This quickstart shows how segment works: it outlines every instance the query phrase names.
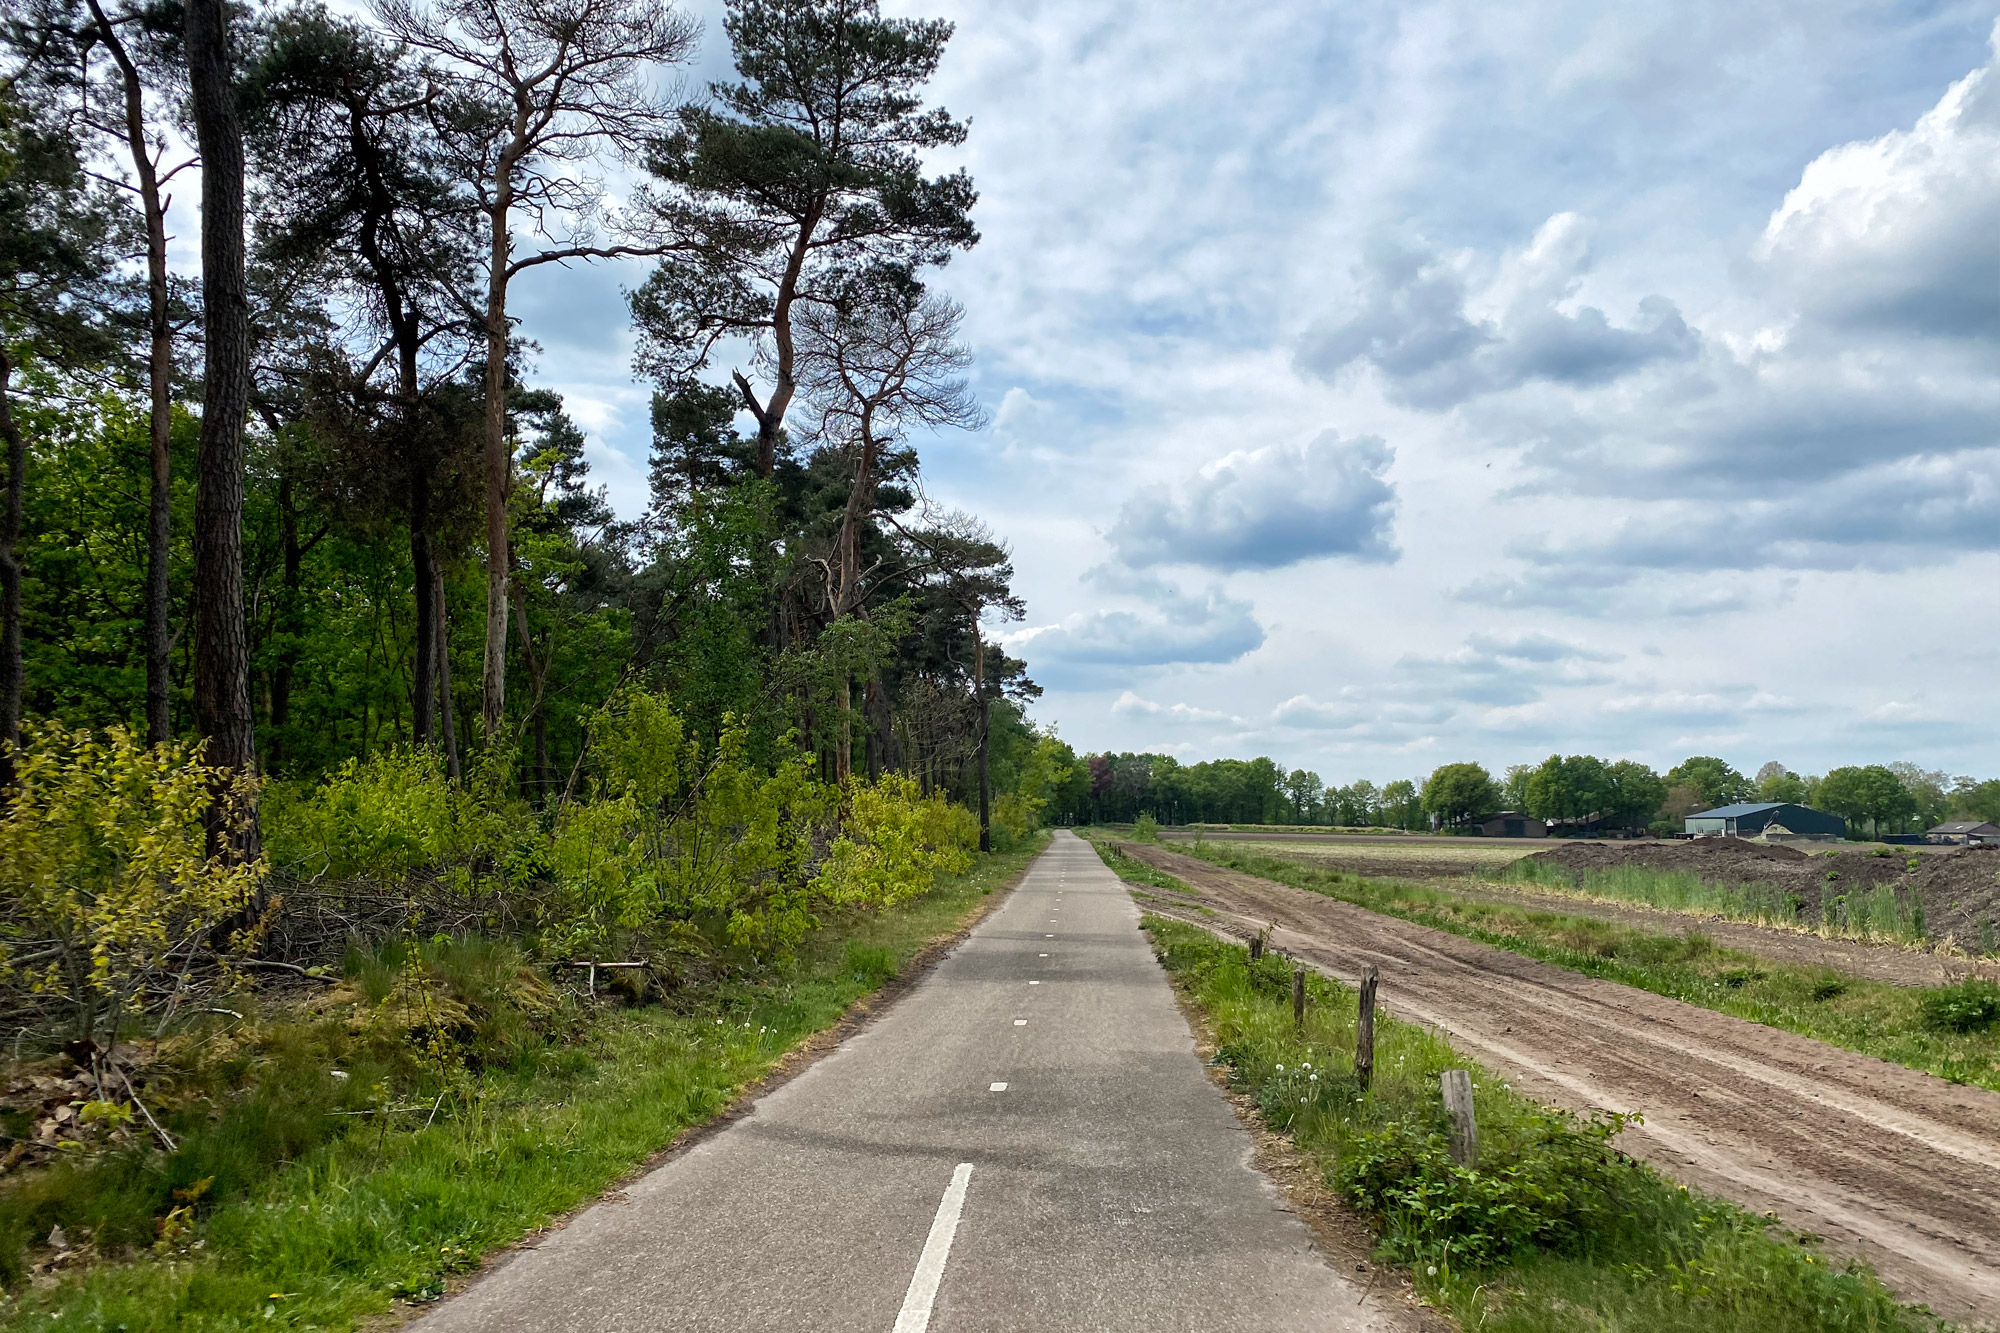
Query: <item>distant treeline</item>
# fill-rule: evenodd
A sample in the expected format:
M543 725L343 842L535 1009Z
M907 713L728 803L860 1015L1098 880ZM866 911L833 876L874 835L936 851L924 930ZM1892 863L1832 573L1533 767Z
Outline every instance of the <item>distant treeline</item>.
M1519 811L1562 826L1673 831L1694 812L1741 801L1793 802L1843 816L1853 828L1888 833L1926 828L1949 819L2000 820L2000 781L1926 770L1911 762L1835 768L1823 775L1802 775L1771 761L1749 777L1716 756L1692 756L1661 775L1639 761L1553 755L1537 764L1512 764L1497 778L1478 762L1446 763L1422 778L1328 786L1314 771L1286 768L1270 758L1212 760L1185 766L1168 754L1128 753L1086 755L1050 813L1075 822L1128 822L1147 812L1166 825L1205 822L1420 829L1446 827L1503 810Z

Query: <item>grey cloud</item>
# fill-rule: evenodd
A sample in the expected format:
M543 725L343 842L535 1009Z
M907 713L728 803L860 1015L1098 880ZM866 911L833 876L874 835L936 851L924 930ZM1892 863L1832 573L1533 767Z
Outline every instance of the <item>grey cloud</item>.
M1404 740L1417 733L1450 721L1456 714L1456 707L1446 703L1405 701L1381 697L1380 693L1348 689L1325 701L1303 694L1286 699L1273 710L1271 721L1278 726L1316 732L1339 732L1349 739Z
M1595 667L1608 659L1606 655L1538 635L1525 640L1480 643L1471 638L1459 652L1440 657L1409 655L1397 662L1397 670L1417 690L1465 702L1496 707L1520 706L1540 699L1543 689L1552 685L1574 686L1606 683L1610 678Z
M1128 499L1107 536L1119 561L1132 568L1189 563L1223 571L1278 568L1316 558L1341 555L1368 562L1392 562L1397 556L1392 529L1397 494L1385 477L1395 453L1380 437L1368 436L1344 441L1331 429L1299 447L1277 445L1233 453L1176 486L1144 488Z
M1561 404L1523 404L1512 421L1495 404L1481 419L1524 443L1524 460L1540 475L1529 490L1631 497L1641 510L1605 534L1514 551L1529 567L1519 578L1488 577L1460 591L1466 599L1594 613L1709 613L1768 601L1774 586L1667 590L1639 586L1642 572L1904 569L2000 548L2000 382L1992 370L2000 336L2000 71L1992 60L1959 81L1908 128L1834 147L1816 157L1772 214L1745 273L1766 283L1767 326L1724 347L1711 339L1675 374L1650 377L1618 395L1581 395Z
M1128 591L1151 598L1146 610L1098 610L1076 614L1055 625L1030 630L1007 639L1009 650L1023 656L1039 673L1043 662L1070 667L1131 667L1189 663L1225 663L1234 661L1262 646L1265 634L1249 603L1230 597L1217 587L1195 596L1154 582Z
M1437 254L1390 242L1373 245L1357 271L1357 310L1345 318L1322 323L1306 333L1295 358L1303 372L1331 381L1352 365L1366 361L1381 374L1389 398L1406 406L1437 410L1541 380L1580 388L1606 384L1656 361L1688 360L1699 352L1700 339L1670 300L1654 294L1643 299L1631 326L1615 326L1601 309L1586 306L1569 315L1559 310L1589 262L1581 221L1561 214L1544 227L1529 251L1515 261L1517 289L1499 317L1475 320L1467 313L1469 291L1463 273Z
M1733 683L1692 691L1678 688L1656 687L1641 692L1611 697L1602 702L1600 711L1614 716L1635 718L1654 725L1705 726L1742 723L1749 715L1781 716L1813 711L1788 698L1772 694L1748 683Z
M1933 562L1962 552L2000 549L2000 448L1969 453L1901 460L1732 501L1661 501L1604 537L1561 545L1526 546L1514 552L1530 563L1599 589L1622 587L1634 571L1811 570L1900 567Z
M1573 661L1608 662L1619 660L1620 654L1598 651L1541 633L1515 636L1499 636L1480 634L1469 635L1465 643L1473 651L1499 658L1542 663Z
M1665 586L1643 579L1643 571L1627 568L1594 568L1581 562L1548 566L1531 566L1517 575L1490 575L1473 581L1451 594L1458 600L1478 605L1517 610L1544 609L1592 619L1621 619L1694 618L1774 605L1790 600L1797 578L1777 575L1747 583L1736 581L1723 585L1674 581Z

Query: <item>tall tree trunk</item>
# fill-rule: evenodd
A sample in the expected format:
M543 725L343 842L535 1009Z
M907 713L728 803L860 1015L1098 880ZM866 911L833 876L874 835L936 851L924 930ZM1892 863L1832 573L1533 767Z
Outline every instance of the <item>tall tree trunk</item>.
M991 852L989 805L988 740L990 728L990 706L983 685L983 644L976 615L973 626L975 645L975 693L978 703L978 719L979 733L977 755L977 771L979 795L979 851Z
M254 739L249 687L250 666L243 582L244 428L248 402L250 347L244 235L244 154L228 49L225 0L187 0L186 42L193 110L202 162L202 244L205 353L203 413L197 459L197 495L194 531L195 707L197 727L208 742L206 761L225 770L250 770L254 763ZM247 858L257 851L254 808L240 832L229 839L232 851ZM219 838L224 824L211 823Z
M504 716L510 571L507 512L511 462L506 440L508 327L506 304L510 257L509 216L512 158L504 154L495 175L495 195L490 214L490 246L487 301L485 313L486 363L484 373L484 465L486 530L487 606L482 683L482 714L488 743L497 735Z
M834 621L853 613L860 603L859 537L863 526L874 505L877 444L872 438L872 410L864 409L860 432L859 457L838 534L831 612ZM852 678L844 670L837 689L838 721L837 725L836 778L844 783L851 774L853 739Z
M148 743L157 745L171 738L170 669L171 403L173 369L164 208L154 162L148 150L142 80L119 35L96 0L89 0L89 8L104 44L120 71L124 94L125 134L145 221L147 245L149 424L151 472L144 619Z
M410 459L409 494L408 501L415 615L412 709L412 744L419 748L431 745L435 720L438 642L432 550L429 531L430 489L429 470L424 460L406 454Z
M894 731L894 716L879 672L874 672L866 683L864 691L863 714L866 727L865 742L865 760L871 781L879 778L883 772L902 769L903 761Z
M12 747L19 744L24 676L22 656L22 574L18 546L23 525L27 452L11 407L11 376L15 365L0 344L0 440L4 440L7 460L4 501L0 503L0 803L6 799L4 791L14 785L15 769Z
M837 782L845 783L851 775L853 738L852 729L852 682L849 673L843 669L836 691L837 714L834 777Z
M291 477L283 476L279 480L278 497L281 531L282 579L275 622L278 644L269 679L269 721L272 734L269 740L268 758L270 770L281 773L286 756L284 749L303 618L301 613L303 550Z
M552 779L548 758L546 714L544 703L548 659L536 655L529 626L524 596L518 584L510 584L517 628L530 678L531 698L529 705L535 751L534 773L531 780L536 791L535 802L537 806L544 804Z
M449 643L443 566L432 560L432 591L436 640L436 659L442 737L449 777L455 785L462 777L460 754L456 732L456 721L449 652Z

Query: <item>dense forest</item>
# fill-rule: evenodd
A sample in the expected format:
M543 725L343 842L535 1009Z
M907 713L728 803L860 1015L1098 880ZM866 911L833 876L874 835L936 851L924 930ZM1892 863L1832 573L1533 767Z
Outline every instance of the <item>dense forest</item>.
M1270 758L1206 761L1185 766L1169 754L1092 754L1065 766L1073 775L1051 790L1050 815L1066 822L1129 822L1147 814L1160 823L1235 823L1423 829L1445 828L1504 809L1529 813L1563 832L1679 831L1688 814L1733 802L1758 801L1803 803L1844 817L1854 832L1899 833L1951 819L2000 820L2000 780L1950 775L1908 763L1836 767L1824 775L1801 775L1773 761L1747 776L1717 756L1692 756L1662 774L1634 760L1609 761L1590 755L1552 755L1537 764L1511 764L1497 777L1474 761L1443 764L1421 778L1328 785L1315 771L1286 768Z
M979 626L1019 612L1005 550L975 519L921 501L913 433L979 425L956 308L932 274L976 239L973 183L961 172L926 175L921 160L964 139L965 126L921 99L949 26L876 19L870 6L737 5L726 23L742 79L685 106L654 99L699 37L692 23L654 4L383 6L369 24L303 5L244 12L199 3L126 9L44 0L11 19L4 127L7 498L7 734L25 718L207 738L210 761L294 780L397 746L436 747L457 772L468 750L507 745L522 793L539 804L560 793L584 746L588 717L631 682L664 690L702 736L737 718L766 759L791 735L828 779L898 770L975 801L982 705L1017 712L1036 688ZM534 375L533 332L508 315L508 285L531 267L657 255L632 304L642 370L655 384L650 506L639 520L619 520L586 471L583 434ZM166 269L163 205L200 175L204 263L198 283ZM622 166L645 180L624 206L609 203L603 173Z
M31 1L0 28L0 422L7 448L0 540L0 740L1 990L25 1033L115 1037L136 1014L171 1016L203 984L236 985L240 960L310 969L359 944L480 929L546 960L586 952L679 958L667 976L749 974L780 964L828 914L896 902L979 849L1021 846L1071 773L1069 750L1026 719L1037 687L992 631L1023 612L1006 546L977 519L926 498L918 446L938 433L982 428L958 306L940 282L949 260L977 244L974 182L951 164L968 130L924 91L952 34L947 22L883 17L872 0L735 0L716 34L658 0L384 0L359 18L310 3ZM516 316L517 278L615 261L644 276L627 294L637 376L652 387L649 494L643 513L620 516L588 470L585 433L538 374L535 329ZM169 263L174 193L199 193L199 272ZM727 42L736 77L691 91L683 79L703 40Z

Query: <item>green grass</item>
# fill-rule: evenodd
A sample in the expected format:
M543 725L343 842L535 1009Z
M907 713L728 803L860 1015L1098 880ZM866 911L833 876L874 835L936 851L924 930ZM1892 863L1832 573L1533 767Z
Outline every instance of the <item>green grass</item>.
M1185 924L1148 916L1145 922L1164 965L1210 1020L1234 1086L1254 1098L1267 1125L1287 1133L1345 1199L1375 1220L1385 1258L1408 1266L1421 1293L1469 1329L1525 1333L1804 1333L1913 1333L1945 1327L1922 1311L1901 1306L1864 1267L1832 1263L1813 1245L1727 1203L1686 1191L1609 1147L1617 1121L1589 1122L1536 1106L1425 1030L1378 1014L1375 1080L1364 1093L1353 1077L1354 992L1318 977L1309 977L1309 1008L1303 1030L1292 1026L1289 964L1273 957L1252 966L1246 951ZM1458 1167L1446 1154L1437 1075L1450 1067L1470 1070L1482 1150L1477 1169Z
M0 1309L0 1328L46 1330L346 1329L385 1313L395 1300L424 1301L440 1296L450 1275L478 1268L482 1258L589 1200L688 1128L710 1119L799 1042L834 1023L853 1003L895 975L925 944L958 928L987 895L1010 880L1046 842L1045 834L1029 850L984 858L971 872L881 914L834 922L805 943L793 968L762 983L716 987L672 1005L607 1010L520 1060L465 1073L428 1129L422 1113L399 1117L393 1129L365 1116L341 1120L342 1132L307 1143L280 1169L244 1187L157 1255L96 1263L50 1287L28 1287ZM136 1156L123 1178L104 1178L97 1199L108 1209L137 1178ZM324 1068L314 1068L313 1092L331 1094ZM154 1168L179 1178L187 1172L170 1157Z
M1704 880L1692 873L1642 866L1611 867L1577 872L1530 858L1523 858L1488 874L1496 882L1534 885L1545 889L1619 901L1637 902L1670 911L1707 914L1750 923L1791 927L1799 925L1804 899L1775 885L1757 882L1721 883ZM1881 884L1853 893L1830 895L1820 934L1907 944L1924 944L1927 934L1920 901L1909 895L1899 895L1893 885Z
M2000 1091L2000 1027L1959 1031L1938 1019L1931 988L1895 986L1826 969L1784 964L1720 946L1701 933L1667 934L1565 914L1463 898L1437 887L1396 880L1372 880L1286 858L1210 844L1175 848L1185 854L1516 952L1571 970L1625 984L1965 1083Z
M1119 851L1116 846L1094 830L1084 830L1083 835L1097 851L1101 859L1117 876L1125 881L1178 892L1193 892L1179 880Z

